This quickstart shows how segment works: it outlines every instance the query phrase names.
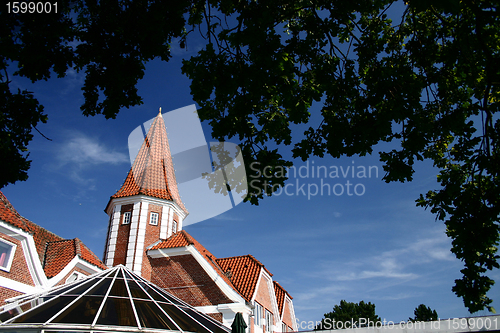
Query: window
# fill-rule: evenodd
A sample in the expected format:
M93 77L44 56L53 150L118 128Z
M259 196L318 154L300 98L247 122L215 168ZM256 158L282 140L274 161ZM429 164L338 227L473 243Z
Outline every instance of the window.
M258 326L262 326L262 307L259 303L255 302L254 311L254 324Z
M150 219L150 224L153 225L158 225L158 218L159 214L154 212L151 212Z
M284 323L282 323L282 332L288 332L288 328L286 324Z
M69 283L78 280L82 279L87 276L83 274L78 272L74 272L66 279L66 283Z
M7 241L3 239L0 239L0 269L4 270L9 271L13 260L14 252L15 254L16 245Z
M265 320L266 332L271 332L272 330L273 321L273 317L272 313L267 310L266 311L265 316Z
M177 231L177 221L173 221L172 228L172 233L176 233Z
M123 224L129 224L130 222L130 220L131 212L125 212L123 216Z

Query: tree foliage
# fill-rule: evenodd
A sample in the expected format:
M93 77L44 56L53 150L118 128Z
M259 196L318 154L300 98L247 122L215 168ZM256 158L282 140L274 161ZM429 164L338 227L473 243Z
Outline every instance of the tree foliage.
M375 305L369 302L360 301L359 303L347 302L345 300L341 300L339 305L335 305L332 312L324 314L324 317L319 325L314 329L317 330L334 329L341 328L339 329L351 328L368 327L368 325L374 326L381 320L375 313Z
M281 152L289 145L295 159L329 155L335 157L372 154L378 142L391 142L393 149L379 152L387 181L412 181L415 161L430 159L440 171L438 178L441 186L419 197L416 204L428 208L446 224L448 236L452 238L452 251L464 264L462 278L455 281L453 289L471 312L490 307L492 300L486 296L494 281L485 274L498 266L500 196L499 175L500 124L498 120L500 71L500 18L495 1L411 0L405 3L389 0L336 1L316 0L205 0L167 2L158 0L58 0L59 12L45 15L7 13L7 7L0 7L0 90L2 101L2 156L11 156L18 167L0 175L0 186L25 178L29 164L25 150L37 122L47 120L42 108L28 91L12 93L7 69L17 66L15 74L35 81L64 76L69 68L84 73L82 114L114 118L120 109L142 103L135 84L143 76L146 62L156 57L169 60L172 38L179 38L183 47L200 30L207 43L195 56L184 61L182 70L192 79L191 93L201 108L198 114L212 125L214 137L222 141L235 138L240 141L249 178L253 180L249 201L255 204L285 182L281 169L292 164ZM314 102L322 106L318 114L310 114ZM307 126L304 132L291 130L296 125ZM256 160L263 170L247 167Z
M143 77L146 62L156 57L166 60L170 58L170 44L173 38L182 36L186 22L183 15L188 9L189 3L181 1L173 2L138 0L130 1L98 0L57 0L57 13L53 6L51 13L17 13L9 12L4 3L0 9L0 92L2 113L1 124L1 155L9 158L8 172L1 172L0 187L19 180L26 180L30 162L25 151L27 144L32 138L31 131L39 121L47 121L42 107L33 97L33 93L25 92L11 93L11 81L8 70L17 67L13 75L25 77L34 82L48 79L53 76L64 77L69 69L85 73L85 80L82 89L85 100L80 109L85 116L102 114L107 118L115 118L121 108L133 106L143 103L136 89L137 81Z
M409 318L409 321L413 322L426 321L437 321L438 319L438 315L436 310L433 310L429 307L423 304L420 304L419 306L415 308L414 313L414 318Z
M500 198L499 174L500 124L498 120L500 72L500 18L494 1L410 1L406 4L389 0L336 1L310 0L271 0L267 1L209 1L213 8L197 7L198 23L206 26L207 46L194 57L184 62L183 70L192 80L192 94L201 107L198 114L212 125L213 136L221 140L235 138L240 139L246 163L259 162L263 169L249 168L252 185L248 200L255 204L285 182L281 170L292 162L282 157L283 146L291 146L293 157L305 160L312 156L330 155L334 157L371 154L378 142L391 142L394 149L379 152L385 172L384 181L412 181L415 161L430 159L440 171L438 177L441 188L430 191L417 200L418 205L430 208L437 218L445 222L448 236L452 238L452 252L464 262L463 277L456 280L453 289L471 312L490 307L492 300L485 295L495 282L484 273L499 266L498 257ZM322 104L320 114L311 115L310 110L314 102ZM296 124L310 124L304 133L291 130Z

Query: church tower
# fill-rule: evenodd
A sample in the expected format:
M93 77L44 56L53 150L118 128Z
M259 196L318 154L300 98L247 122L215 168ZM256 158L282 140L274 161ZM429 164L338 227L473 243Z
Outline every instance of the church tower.
M160 112L154 120L127 176L121 188L111 197L105 210L109 217L108 232L104 256L104 263L109 267L122 264L140 275L149 275L151 267L146 261L148 260L145 249L154 243L168 238L182 229L182 223L188 212L181 200L178 190L164 121L162 117L160 107Z

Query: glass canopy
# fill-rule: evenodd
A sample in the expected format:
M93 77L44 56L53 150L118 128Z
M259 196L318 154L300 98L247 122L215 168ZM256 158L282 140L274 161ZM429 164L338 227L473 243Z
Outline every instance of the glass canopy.
M28 295L18 299L14 304L8 304L0 313L0 331L61 332L75 331L94 332L166 332L228 333L230 330L210 317L199 312L191 306L132 272L122 265L120 265L94 275L38 294Z

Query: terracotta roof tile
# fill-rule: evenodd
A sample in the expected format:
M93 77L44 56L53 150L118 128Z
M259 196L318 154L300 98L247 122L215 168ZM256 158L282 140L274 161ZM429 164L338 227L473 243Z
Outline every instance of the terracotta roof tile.
M43 263L46 250L47 243L50 242L63 240L63 238L41 227L21 216L8 200L2 192L0 192L0 219L32 235L33 236L40 262Z
M77 238L76 238L79 242L80 251L79 255L81 259L86 261L104 270L108 268L90 249Z
M75 239L52 242L48 244L45 257L44 268L45 273L48 278L55 276L67 266L71 260L77 256L81 259L86 261L104 270L108 268L96 256L93 252L88 249L77 237Z
M111 199L136 195L140 194L173 201L179 205L179 207L187 213L187 210L182 202L178 191L168 139L164 121L160 112L153 122L131 168L124 183L118 192L111 197Z
M63 241L52 242L48 244L46 253L45 258L44 269L45 273L48 278L54 277L56 275L69 264L69 263L76 255L74 243L74 240L61 240Z
M239 292L247 301L251 301L253 295L257 286L257 283L261 269L265 269L271 277L272 275L261 262L256 259L251 255L246 255L242 256L216 259L217 263L226 274L231 277L231 281Z
M35 244L40 261L44 268L45 273L49 278L56 275L78 254L80 258L102 269L108 269L97 256L82 243L79 239L67 240L41 227L21 216L0 190L0 219L32 235L34 239Z
M288 293L278 282L274 281L273 281L276 298L280 316L283 316L283 312L285 299L285 295L289 295L288 296L291 300L292 298Z
M182 247L184 247L190 245L194 245L194 240L186 231L182 230L182 231L176 233L167 239L159 242L159 243L149 248L150 250L163 249Z

